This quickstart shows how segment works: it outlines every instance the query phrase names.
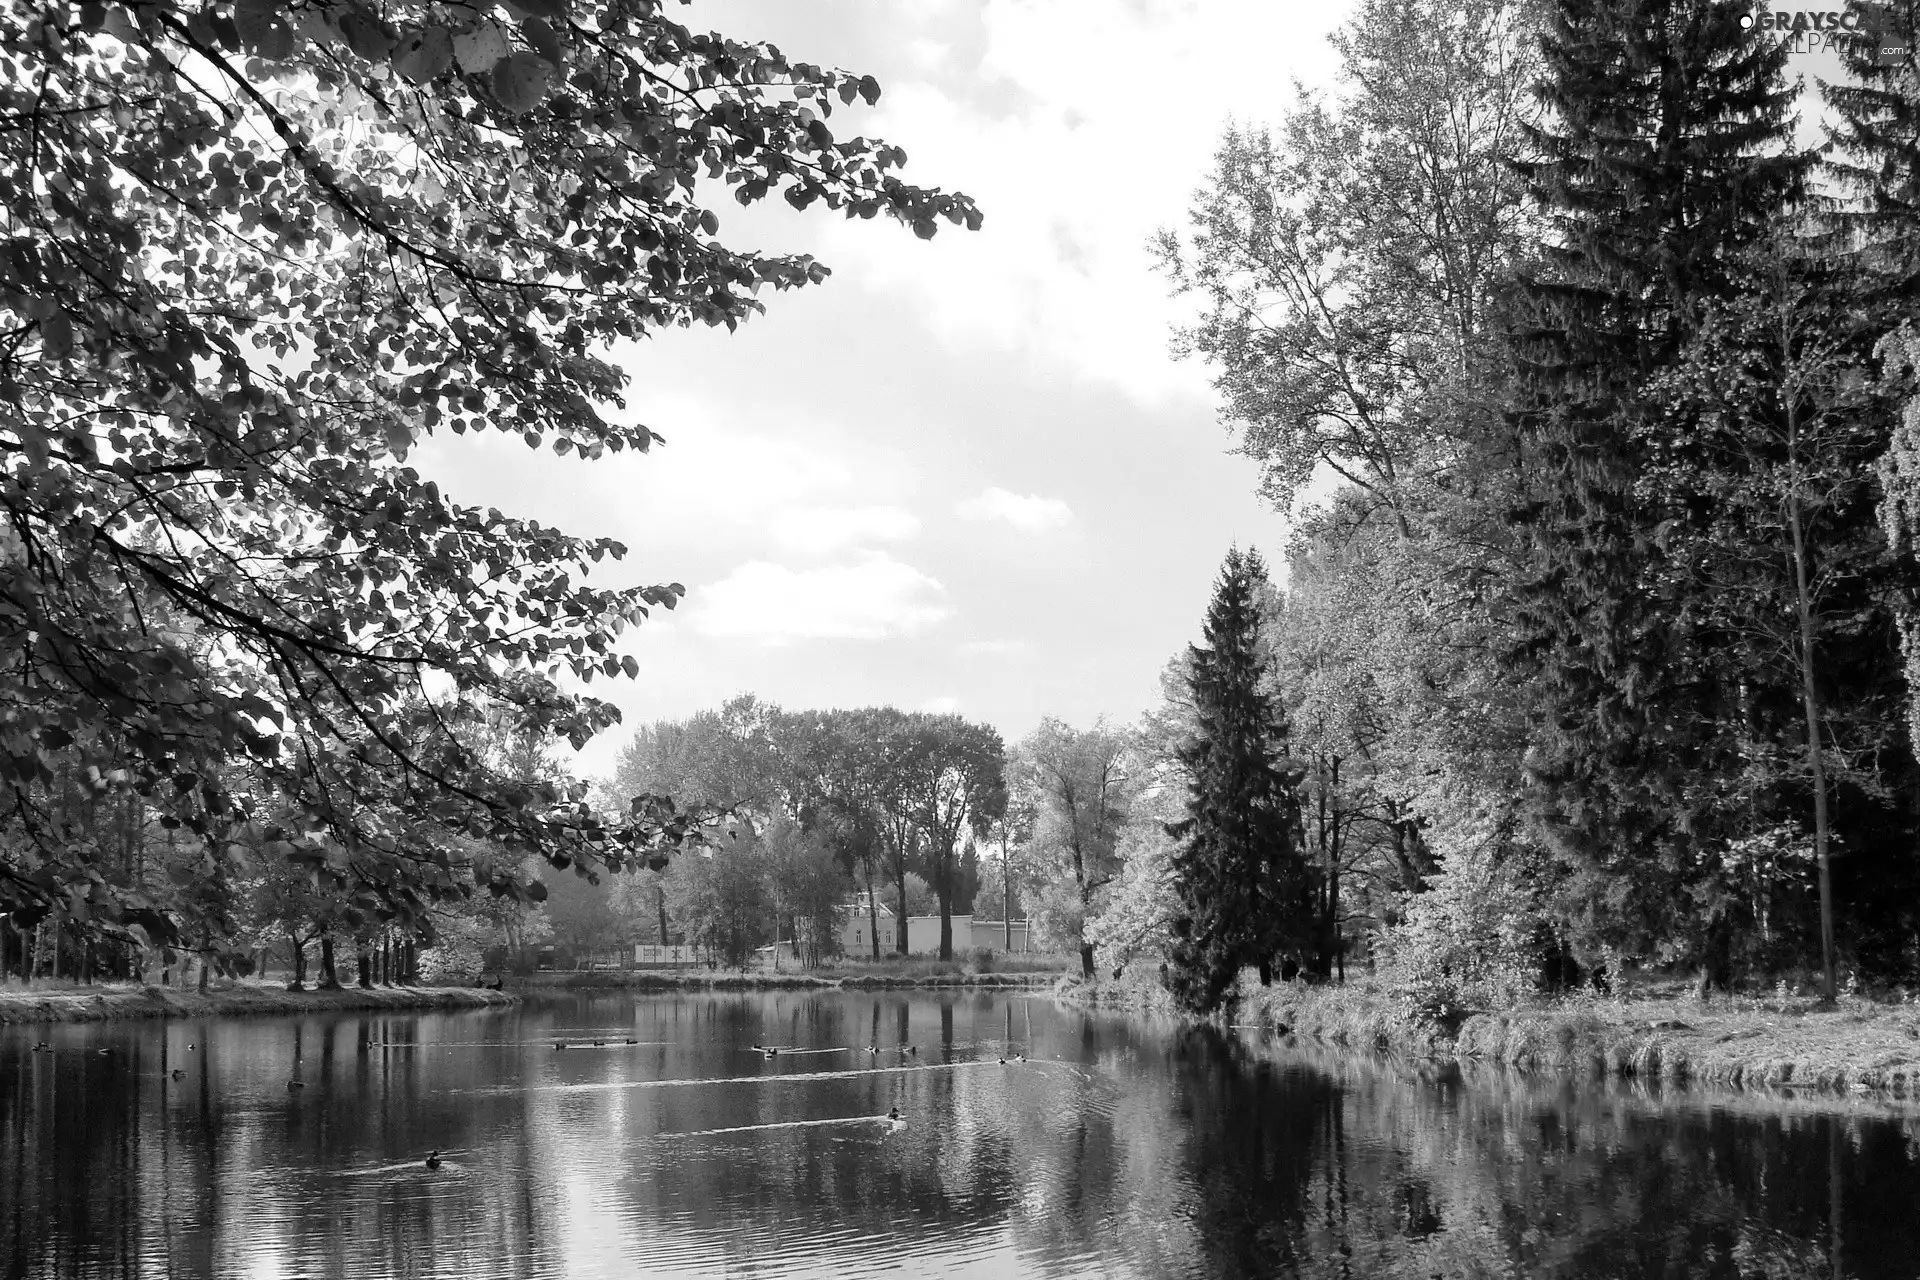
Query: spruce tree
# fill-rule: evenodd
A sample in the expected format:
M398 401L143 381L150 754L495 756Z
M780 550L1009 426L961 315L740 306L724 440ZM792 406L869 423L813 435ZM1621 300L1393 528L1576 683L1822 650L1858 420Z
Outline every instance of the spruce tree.
M1920 33L1920 0L1851 1L1846 21L1859 35L1841 48L1846 79L1821 88L1834 117L1829 131L1835 158L1826 163L1827 172L1839 180L1849 200L1836 218L1850 246L1863 251L1870 274L1869 290L1862 300L1878 311L1891 309L1893 323L1913 318L1914 299L1920 296L1920 60L1914 52L1915 35Z
M1253 963L1268 981L1275 958L1308 945L1314 929L1312 872L1303 854L1296 787L1300 776L1288 759L1285 715L1268 689L1269 655L1261 636L1261 605L1269 589L1265 566L1256 551L1229 550L1204 624L1204 645L1190 648L1190 685L1196 721L1195 734L1178 752L1189 778L1188 817L1166 828L1180 844L1172 862L1179 908L1173 927L1166 985L1188 1010L1205 1013L1219 1007L1240 968Z
M1512 585L1508 602L1520 639L1511 658L1536 698L1528 765L1537 785L1539 828L1569 869L1570 902L1587 938L1715 960L1725 950L1724 903L1711 886L1712 842L1727 790L1719 784L1738 768L1728 697L1739 684L1687 565L1710 531L1719 460L1702 452L1691 426L1647 395L1648 383L1680 357L1702 305L1738 290L1728 271L1735 253L1762 240L1801 198L1810 159L1794 151L1783 42L1740 26L1736 7L1702 0L1559 0L1542 43L1548 124L1527 130L1535 157L1519 166L1554 230L1538 264L1518 281L1516 428L1523 444L1524 500L1516 514L1532 541L1530 563Z

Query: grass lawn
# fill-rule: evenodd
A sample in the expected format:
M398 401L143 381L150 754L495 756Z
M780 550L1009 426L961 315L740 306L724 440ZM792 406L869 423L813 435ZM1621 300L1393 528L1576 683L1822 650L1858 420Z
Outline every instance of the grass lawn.
M204 994L190 988L142 986L131 982L86 985L37 981L30 986L0 985L0 1024L39 1022L81 1022L130 1018L292 1014L331 1010L465 1009L515 1003L519 996L467 987L361 988L351 986L329 991L288 992L283 983L255 981L215 981Z

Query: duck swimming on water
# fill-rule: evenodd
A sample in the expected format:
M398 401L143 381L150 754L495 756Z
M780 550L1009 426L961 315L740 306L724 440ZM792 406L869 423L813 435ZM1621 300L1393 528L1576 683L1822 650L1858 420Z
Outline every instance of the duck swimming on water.
M887 1117L889 1121L897 1123L902 1122L904 1118L901 1114L896 1104L890 1110Z
M442 1162L440 1158L439 1149L435 1149L424 1161L425 1166L429 1169L437 1169L441 1167Z

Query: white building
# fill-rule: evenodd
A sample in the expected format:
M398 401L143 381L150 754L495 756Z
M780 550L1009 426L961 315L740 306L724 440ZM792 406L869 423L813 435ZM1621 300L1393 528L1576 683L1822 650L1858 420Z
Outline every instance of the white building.
M1030 924L1024 920L1012 921L1010 948L1006 922L977 920L970 914L951 915L952 945L957 956L981 948L997 952L1025 952L1031 950ZM851 906L841 930L842 955L855 959L872 956L872 930L865 900ZM938 915L907 917L909 955L938 955L941 921ZM877 904L879 942L881 955L893 954L897 945L896 916L883 904Z

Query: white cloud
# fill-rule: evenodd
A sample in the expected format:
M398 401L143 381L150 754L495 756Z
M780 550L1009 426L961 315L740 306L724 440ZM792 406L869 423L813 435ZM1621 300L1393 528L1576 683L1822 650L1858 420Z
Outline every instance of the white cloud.
M945 618L951 610L943 603L945 587L919 570L882 553L871 553L858 562L799 569L762 560L750 561L689 599L691 626L708 636L749 639L773 645L801 639L876 639L919 631Z
M1036 532L1064 526L1071 518L1071 512L1065 501L1033 495L1020 495L998 487L990 487L978 496L960 502L955 510L964 518L978 520L1001 520L1025 531Z
M994 639L963 642L958 647L959 652L971 656L1007 656L1024 652L1028 647L1027 641L1016 639Z
M1146 406L1209 401L1207 369L1197 361L1177 362L1169 354L1170 324L1192 315L1191 302L1169 298L1167 282L1152 270L1147 242L1161 226L1184 226L1192 194L1205 179L1222 127L1230 119L1271 124L1292 101L1288 80L1324 81L1335 60L1323 37L1347 15L1345 4L1318 8L1238 2L1075 5L986 0L979 10L985 45L968 79L1005 85L1021 109L987 113L950 80L896 75L864 131L905 142L912 154L908 180L934 181L978 199L987 220L979 233L946 226L932 242L873 235L868 224L831 222L811 246L836 267L860 263L861 281L894 297L908 292L943 339L1106 381ZM1220 74L1222 49L1262 49L1261 75ZM1150 112L1138 107L1142 74L1183 89Z
M798 506L776 509L768 515L768 529L782 549L799 555L823 555L873 541L907 540L919 534L920 522L912 513L898 506L871 505L867 506Z

